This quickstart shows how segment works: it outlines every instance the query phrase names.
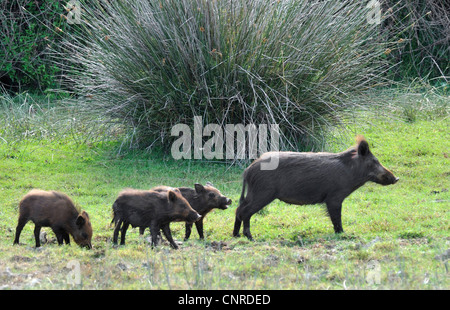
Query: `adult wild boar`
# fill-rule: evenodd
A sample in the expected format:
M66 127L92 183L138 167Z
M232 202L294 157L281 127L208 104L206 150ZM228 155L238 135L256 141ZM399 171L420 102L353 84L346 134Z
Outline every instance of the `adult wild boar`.
M113 205L113 218L112 222L116 223L113 236L113 243L117 245L119 230L121 230L121 245L125 245L125 237L128 226L144 228L149 227L151 232L152 240L152 246L156 246L159 233L161 229L174 250L178 248L172 237L169 224L175 221L185 221L191 224L202 217L194 210L178 191L170 190L163 192L159 192L148 190L140 190L128 189L121 192Z
M200 239L204 239L203 225L203 221L206 215L215 208L223 210L227 209L232 202L231 200L225 196L208 181L205 186L195 183L194 188L182 187L177 188L185 199L188 201L192 208L200 214L201 218L197 221L195 223ZM192 229L193 223L186 223L185 237L185 241L189 239ZM164 186L158 186L150 189L156 191L163 192L174 188ZM141 228L140 233L143 234L145 228Z
M41 227L51 227L57 238L58 244L62 245L64 240L66 244L70 243L69 233L78 245L87 247L91 250L92 228L88 214L84 211L80 212L75 206L70 198L63 193L52 191L32 190L23 197L19 204L19 215L14 242L14 244L19 244L19 240L21 232L26 223L31 220L35 225L34 232L36 247L40 247L40 233Z
M368 181L374 182L383 185L395 184L399 180L389 170L382 166L375 156L371 153L368 143L362 136L358 136L356 146L340 153L326 153L272 152L265 153L251 164L243 173L243 187L240 200L240 204L237 208L233 236L238 237L242 220L244 224L243 234L252 241L250 229L250 219L252 215L274 200L278 199L287 203L300 205L309 204L325 203L328 214L333 224L335 233L342 233L341 213L342 203L345 198ZM273 170L261 170L261 163L270 162L273 156L278 156L278 167ZM246 186L248 186L247 193L244 197Z

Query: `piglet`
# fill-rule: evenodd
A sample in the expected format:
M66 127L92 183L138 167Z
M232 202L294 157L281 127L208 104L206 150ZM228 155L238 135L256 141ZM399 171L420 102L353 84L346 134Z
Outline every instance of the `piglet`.
M125 237L128 226L144 228L149 227L152 235L152 246L156 246L159 233L161 229L174 250L178 248L172 237L169 225L171 222L184 221L188 223L193 223L201 218L201 217L189 204L185 198L177 191L169 190L164 192L160 192L148 190L142 190L128 189L121 192L113 205L113 220L115 227L113 237L113 243L117 245L119 230L121 230L121 245L125 245Z
M184 187L177 188L185 199L187 200L193 209L199 213L202 217L197 221L195 223L200 239L204 239L203 226L203 221L206 215L214 209L226 210L232 202L232 200L221 194L222 193L209 182L204 186L198 183L194 185L194 188ZM193 223L186 223L185 240L186 242L189 238L192 230ZM153 187L152 190L162 192L172 189L171 187L163 186ZM139 233L143 234L143 228Z
M19 215L14 242L14 244L19 244L19 240L21 232L26 223L31 220L35 225L34 232L36 247L40 247L40 233L41 227L51 227L57 238L58 244L62 245L64 240L66 244L70 243L69 233L78 245L92 249L91 241L93 232L89 217L87 212L78 210L72 201L66 194L54 191L32 190L22 198L19 204Z

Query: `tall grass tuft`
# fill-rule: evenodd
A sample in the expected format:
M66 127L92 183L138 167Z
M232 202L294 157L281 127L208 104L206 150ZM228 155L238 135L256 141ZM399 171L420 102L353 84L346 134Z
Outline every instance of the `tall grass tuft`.
M119 122L131 129L132 141L143 148L157 143L168 146L170 141L170 130L175 124L182 123L193 126L193 116L203 116L203 123L232 124L279 124L282 138L281 148L299 149L322 138L323 130L337 121L336 113L344 109L351 109L365 105L347 99L385 82L382 75L388 67L381 56L387 47L379 38L379 25L367 21L369 10L366 1L296 0L275 1L257 0L208 1L204 0L137 0L103 1L83 1L82 25L85 35L74 36L63 44L67 54L59 62L67 71L67 56L72 73L67 77L69 85L79 97L76 104L88 114L101 115L113 123Z
M118 133L114 131L114 127L106 125L97 118L97 123L95 126L91 123L92 117L85 117L77 113L77 111L66 107L62 103L64 99L58 98L52 95L39 95L27 93L20 93L13 96L8 93L4 88L0 88L0 144L5 144L14 147L14 145L35 140L44 143L67 141L72 141L78 144L82 144L88 141L92 143L102 141L99 139L108 136L111 141L111 136L116 136Z

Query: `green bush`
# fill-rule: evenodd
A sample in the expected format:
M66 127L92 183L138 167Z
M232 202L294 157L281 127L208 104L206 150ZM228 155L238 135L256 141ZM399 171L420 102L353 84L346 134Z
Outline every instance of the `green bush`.
M63 6L67 1L57 0L39 0L35 1L21 0L8 0L0 2L0 28L1 32L0 41L0 85L8 89L18 91L30 90L35 91L44 91L49 88L53 88L59 85L58 77L59 69L55 64L51 63L48 53L48 47L57 46L61 38L60 34L66 29L67 23L61 15L65 12Z
M170 135L170 130L177 122L192 125L194 115L202 116L204 123L231 124L241 123L245 124L278 123L281 129L283 146L290 149L302 147L307 143L320 139L324 127L334 123L336 112L366 104L347 99L384 82L382 73L388 68L381 56L388 47L379 41L379 25L367 23L368 3L356 1L291 0L287 1L241 0L226 1L180 0L125 0L121 1L87 1L83 8L82 22L86 35L72 38L64 44L67 53L59 59L64 70L68 57L70 64L80 66L79 72L71 72L68 78L79 96L76 105L90 115L101 115L116 123L122 123L132 129L134 141L145 147L155 142L166 142Z
M450 44L450 2L438 0L382 0L382 8L386 17L383 23L382 28L386 41L396 42L396 45L389 54L389 60L394 64L400 64L392 69L392 74L399 80L405 80L405 78L413 79L418 77L440 83L447 83L450 75L450 52L449 48Z

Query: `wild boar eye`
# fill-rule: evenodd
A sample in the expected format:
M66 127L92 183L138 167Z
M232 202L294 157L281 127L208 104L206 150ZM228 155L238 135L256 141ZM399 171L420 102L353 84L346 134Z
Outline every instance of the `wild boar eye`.
M215 196L215 194L213 193L209 193L209 197L212 198L216 197Z
M88 235L87 234L83 232L82 234L82 238L85 239L89 238L88 237Z

